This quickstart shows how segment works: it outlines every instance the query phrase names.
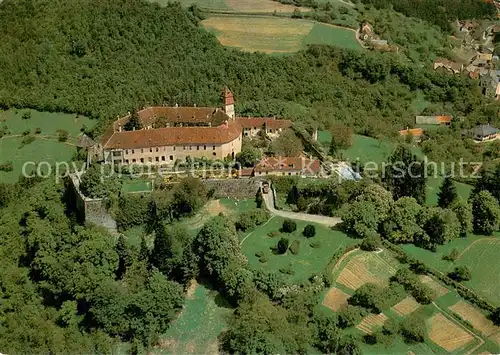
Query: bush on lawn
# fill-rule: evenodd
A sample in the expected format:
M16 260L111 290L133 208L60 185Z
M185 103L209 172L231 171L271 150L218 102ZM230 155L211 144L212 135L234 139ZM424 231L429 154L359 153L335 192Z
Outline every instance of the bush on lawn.
M279 254L285 254L289 247L289 239L287 238L281 238L278 243L277 246L277 250Z
M282 226L282 231L286 233L290 233L294 232L297 228L297 226L296 222L290 219L285 219Z
M314 225L309 224L309 225L306 226L303 231L303 235L307 238L311 238L315 236L316 234L316 229Z
M457 266L453 271L448 274L448 276L454 280L459 282L463 281L467 281L471 280L472 275L470 269L466 266Z
M381 246L381 240L379 236L369 236L365 238L364 238L360 246L361 249L365 251L374 251L378 250Z

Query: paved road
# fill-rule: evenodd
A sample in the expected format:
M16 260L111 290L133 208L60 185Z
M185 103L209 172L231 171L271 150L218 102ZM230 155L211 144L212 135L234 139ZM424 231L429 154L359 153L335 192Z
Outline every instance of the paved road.
M298 213L279 210L275 208L273 196L273 191L274 190L270 189L268 194L263 194L264 199L267 209L273 214L281 217L310 222L312 222L325 225L329 227L334 226L342 222L341 218L335 217L329 217L317 215L313 215L304 213Z

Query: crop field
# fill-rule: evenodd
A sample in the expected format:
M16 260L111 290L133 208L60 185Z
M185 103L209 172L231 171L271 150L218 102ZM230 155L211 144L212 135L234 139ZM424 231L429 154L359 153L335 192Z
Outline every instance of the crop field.
M436 295L438 298L443 296L447 294L449 291L448 289L432 278L426 275L421 275L420 277L420 281L424 284L428 286L430 288L435 291Z
M337 288L333 287L328 292L325 298L324 299L322 304L330 309L335 312L339 311L341 309L347 305L347 301L350 296L350 295Z
M40 112L33 110L10 110L6 111L0 111L0 127L7 127L6 135L0 138L0 165L9 161L13 161L13 171L7 172L0 172L0 182L12 183L16 181L22 172L23 164L31 162L35 163L44 162L51 164L70 161L76 150L74 143L76 138L80 133L80 130L83 126L90 127L95 123L85 117L68 114ZM57 136L57 129L67 130L68 134L68 142L59 142ZM28 144L23 144L24 135L34 136L35 140ZM23 119L22 115L29 112L32 116L28 119ZM46 165L42 171L43 175L48 172ZM40 133L35 134L36 129L40 129Z
M421 306L418 302L417 303L413 297L409 296L391 308L395 311L395 312L402 316L405 316L411 313Z
M188 295L185 303L184 308L176 320L174 320L167 332L162 335L158 346L153 350L152 354L200 354L209 353L213 354L218 353L218 342L217 337L226 326L226 319L231 314L232 309L217 304L215 300L218 292L208 289L207 286L194 284L188 290Z
M288 53L295 52L310 44L328 44L346 48L361 48L356 40L353 31L332 26L328 26L311 21L275 17L271 16L238 16L223 15L210 17L202 22L203 26L215 34L222 45L241 49L250 52L279 53Z
M385 251L381 252L380 254L371 252L357 251L344 261L342 268L336 280L336 282L352 290L356 290L364 284L369 283L373 283L381 285L387 285L390 277L396 273L398 262Z
M448 308L452 311L457 314L463 319L471 324L474 328L478 330L486 336L492 335L500 331L500 327L494 325L492 321L487 318L484 314L475 307L465 301L461 300L454 305Z
M377 315L375 314L371 314L365 317L356 327L357 328L366 334L372 334L375 329L381 328L388 319L388 317L382 313Z
M187 6L195 5L199 7L200 9L216 11L230 11L231 9L227 4L225 0L179 0L182 6ZM165 7L172 0L148 0L154 3L157 3Z
M430 319L429 338L438 345L447 351L452 352L461 348L472 342L474 338L472 334L450 320L441 313L438 313Z
M315 225L316 229L316 236L312 238L305 238L302 234L304 227L309 223L302 221L296 221L298 230L291 234L279 232L284 220L282 217L272 217L268 222L258 227L247 235L243 237L241 246L243 253L247 256L250 267L255 269L280 270L288 277L291 282L298 282L306 280L311 276L322 271L326 267L335 251L342 246L348 246L356 243L356 241L347 237L346 235L338 231L332 230L321 225ZM290 244L295 240L300 241L300 252L296 255L292 254L290 250L282 255L275 254L273 250L282 237L289 238ZM267 258L267 262L260 262L257 254L263 253ZM278 232L277 236L269 236L274 232Z

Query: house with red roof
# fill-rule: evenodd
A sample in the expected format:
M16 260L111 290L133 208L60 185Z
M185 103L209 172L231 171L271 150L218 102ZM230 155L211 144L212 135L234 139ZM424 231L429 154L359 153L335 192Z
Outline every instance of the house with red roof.
M312 177L316 177L320 175L322 170L321 165L319 160L302 157L265 157L254 167L254 177L271 175L276 176L291 176Z

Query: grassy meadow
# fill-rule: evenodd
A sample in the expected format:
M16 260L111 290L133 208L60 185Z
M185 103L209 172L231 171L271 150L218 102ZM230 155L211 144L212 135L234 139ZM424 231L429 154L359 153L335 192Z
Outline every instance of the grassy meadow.
M302 221L297 221L297 229L293 234L283 233L273 237L268 233L278 232L282 226L284 219L280 217L272 217L268 222L258 227L247 235L243 236L241 248L243 252L247 257L251 268L273 270L290 270L289 274L285 274L289 281L294 282L304 281L314 274L322 272L337 249L343 246L348 246L356 243L357 241L348 237L341 232L316 224L316 236L312 238L305 238L302 234L304 227L309 223ZM297 239L300 243L300 252L296 255L292 254L290 250L286 253L282 255L275 254L273 249L282 237L289 238L290 244ZM261 252L269 259L264 263L260 262L259 257L255 255ZM316 242L316 249L310 245Z
M5 135L0 138L0 164L13 161L13 171L7 172L0 171L0 182L12 183L16 181L21 173L23 165L27 162L39 163L43 161L51 164L70 161L76 150L75 142L83 127L91 127L96 123L85 117L71 114L40 112L33 110L13 110L0 111L0 127L4 127ZM57 129L67 130L69 139L65 142L58 142ZM31 136L35 139L27 144L22 143L26 136ZM28 120L21 117L26 113L30 112L31 116ZM37 129L41 133L36 133Z
M355 37L355 32L331 25L328 24L316 23L308 35L304 38L303 42L305 45L314 44L330 45L350 49L361 49L361 46Z

